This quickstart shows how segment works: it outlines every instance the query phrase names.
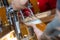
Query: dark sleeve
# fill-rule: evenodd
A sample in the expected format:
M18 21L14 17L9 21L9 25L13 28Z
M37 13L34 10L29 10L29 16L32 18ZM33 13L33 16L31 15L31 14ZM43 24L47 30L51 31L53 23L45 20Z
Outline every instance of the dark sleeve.
M57 0L57 6L56 6L59 11L60 9L60 0Z

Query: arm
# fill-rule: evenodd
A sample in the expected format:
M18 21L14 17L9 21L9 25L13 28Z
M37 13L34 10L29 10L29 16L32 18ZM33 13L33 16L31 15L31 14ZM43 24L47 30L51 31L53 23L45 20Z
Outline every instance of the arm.
M35 25L30 25L32 26L35 33L38 39L39 40L40 40L40 36L44 33L38 29Z
M49 36L47 36L47 33L46 32L43 32L36 27L35 25L31 25L33 28L36 35L37 36L38 40L49 40L50 38ZM49 29L49 28L48 29ZM50 30L49 30L50 31ZM48 37L48 38L47 38Z
M29 0L8 0L8 1L13 8L14 10L18 10L26 8L25 5L28 1Z

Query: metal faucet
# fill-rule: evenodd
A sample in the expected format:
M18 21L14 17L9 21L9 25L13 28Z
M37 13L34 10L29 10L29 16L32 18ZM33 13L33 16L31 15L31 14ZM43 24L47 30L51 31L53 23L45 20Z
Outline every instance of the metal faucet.
M8 19L11 25L13 25L15 30L16 35L18 40L20 40L20 32L21 34L20 29L20 25L18 24L20 24L18 19L17 12L12 9L10 11L7 11L7 15L9 19ZM8 8L6 9L8 10Z
M13 8L8 4L7 0L3 0L3 3L6 8L6 13L8 20L11 26L12 24L15 30L16 36L18 40L21 40L21 35L20 28L20 24L18 18L17 11L13 10Z

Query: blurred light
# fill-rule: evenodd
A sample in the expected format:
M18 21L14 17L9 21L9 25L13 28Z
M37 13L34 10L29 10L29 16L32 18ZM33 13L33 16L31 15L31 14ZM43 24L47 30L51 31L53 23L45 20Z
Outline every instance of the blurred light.
M1 40L17 40L16 36L15 38L13 34L14 32L14 30L12 31L6 35L1 38Z

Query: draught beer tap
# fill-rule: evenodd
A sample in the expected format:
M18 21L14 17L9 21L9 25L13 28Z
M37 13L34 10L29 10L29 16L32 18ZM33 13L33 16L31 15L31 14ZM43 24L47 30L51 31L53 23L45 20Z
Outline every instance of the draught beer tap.
M13 8L9 5L7 0L3 0L3 3L6 8L6 13L9 23L14 26L14 31L15 29L16 36L18 40L21 40L20 36L21 37L20 27L18 18L17 11L13 10Z

